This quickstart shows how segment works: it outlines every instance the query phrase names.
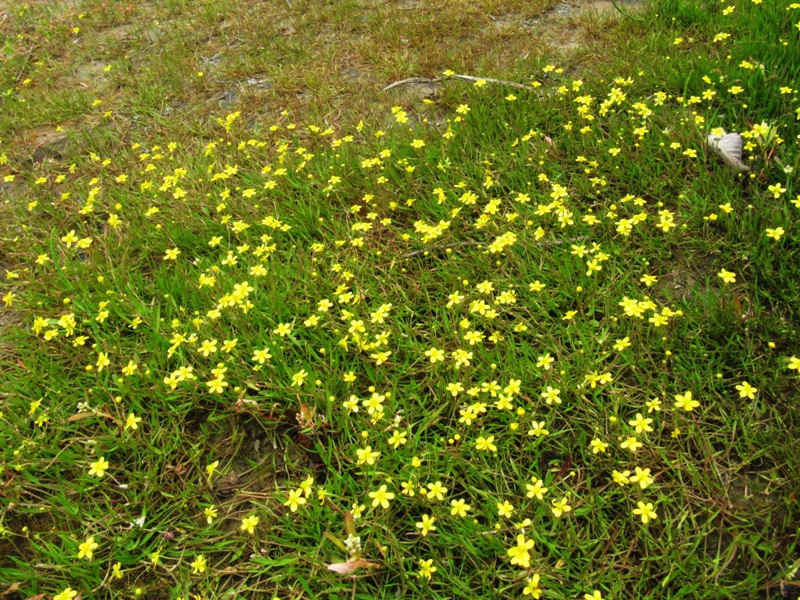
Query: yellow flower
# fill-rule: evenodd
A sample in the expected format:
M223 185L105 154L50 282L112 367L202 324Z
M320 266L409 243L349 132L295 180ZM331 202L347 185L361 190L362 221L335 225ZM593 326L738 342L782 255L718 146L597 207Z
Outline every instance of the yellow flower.
M544 283L543 285L539 280L537 280L532 283L529 284L529 290L534 292L538 292L542 290L546 287Z
M95 542L94 537L90 536L83 542L79 546L79 551L78 558L80 559L85 558L91 560L93 557L93 551L99 547L99 544Z
M123 375L127 377L134 375L137 370L138 370L138 366L133 360L129 360L129 362L122 370Z
M598 438L594 438L590 443L590 447L593 453L594 454L605 453L608 447L608 443L604 442Z
M534 548L535 543L534 540L526 539L523 534L518 534L516 540L516 545L506 551L511 558L511 565L517 565L523 568L529 568L530 564L530 550Z
M627 437L620 445L621 448L626 449L633 453L638 452L636 451L644 445L634 437Z
M203 573L206 569L207 564L204 555L200 554L190 565L193 570L193 574Z
M428 484L428 490L426 493L427 498L430 500L436 499L440 501L444 501L444 495L447 491L446 487L442 485L440 481L436 481L436 482L432 484Z
M507 501L503 501L502 503L498 501L497 505L498 513L500 517L511 518L514 512L515 508L511 503Z
M555 359L551 357L550 353L545 353L547 354L538 357L537 359L536 366L545 370L549 370Z
M695 408L699 407L700 403L692 398L692 391L688 391L683 394L679 394L675 396L676 401L674 405L677 408L681 408L685 410L690 412Z
M71 230L71 231L62 237L61 240L69 249L74 244L78 242L79 238L76 234L75 230Z
M255 528L259 522L259 517L255 515L246 516L242 521L240 529L249 533L253 535Z
M558 519L562 514L572 511L572 507L568 503L567 498L563 498L557 501L553 500L552 514Z
M776 183L768 186L768 191L772 194L775 199L779 198L779 197L788 190L786 188L782 187L780 183Z
M135 414L131 412L128 415L126 419L125 429L129 429L129 428L134 430L138 429L138 425L142 420L142 418L135 416Z
M289 496L283 505L289 507L292 512L296 512L299 506L306 504L307 500L304 496L304 491L302 487L289 491Z
M629 421L630 426L635 428L636 433L651 432L653 431L653 428L649 425L653 422L653 418L645 418L641 413L637 413L635 419Z
M416 528L421 530L421 536L426 536L431 531L437 530L434 524L436 519L433 517L431 517L427 514L423 514L420 522L415 523Z
M53 600L71 600L77 596L78 592L74 590L70 587L67 587L61 592L53 597Z
M453 516L466 517L469 510L471 510L471 506L462 499L456 500L451 500L451 509L450 514Z
M613 346L615 350L619 352L623 351L631 345L630 338L626 336L626 337L616 340Z
M643 469L637 466L635 469L635 474L630 477L630 482L638 483L641 489L646 489L649 485L653 483L654 479L650 474L651 470L650 468L645 468Z
M204 515L208 524L211 524L218 514L216 507L212 505L212 506L204 508Z
M531 429L528 430L527 434L532 436L539 437L548 435L549 431L545 428L546 424L544 420L538 422L534 420L531 424Z
M622 472L615 470L612 473L613 480L621 486L630 483L630 478L629 480L630 473L629 469Z
M402 445L407 444L407 432L403 430L395 429L391 437L387 440L395 449Z
M370 445L366 445L363 449L360 448L356 450L357 460L357 464L364 464L371 465L375 464L376 460L380 455L380 451L373 451Z
M373 491L368 494L373 500L372 505L374 507L381 506L385 509L389 507L389 502L395 498L395 494L387 491L387 485L382 485L377 491Z
M542 591L539 587L540 575L537 573L530 577L527 581L526 587L523 590L523 596L531 596L535 599L539 599L541 597Z
M526 485L527 492L525 497L532 498L536 497L539 501L543 499L543 495L547 493L548 488L544 487L543 481L534 476L531 479L531 483Z
M420 559L418 564L420 568L419 571L419 577L424 578L430 580L432 575L437 569L433 564L433 559L424 560Z
M765 230L767 236L777 241L784 235L785 231L782 227L778 227L774 228L768 228Z
M123 578L122 563L120 562L116 562L112 567L112 574L115 579L121 579Z
M292 374L292 382L291 387L298 387L302 386L304 382L308 375L308 374L303 368L300 372Z
M736 276L735 274L724 269L721 269L718 275L723 281L725 283L734 283L736 280Z
M657 514L653 507L653 504L649 502L646 504L640 500L637 504L638 508L633 509L633 514L640 516L643 524L648 524L649 521L657 518Z
M789 362L787 366L790 370L795 370L800 371L800 358L799 358L795 356L791 356L789 360Z
M107 354L103 352L99 352L96 364L99 373L101 371L107 366L111 364Z
M217 460L213 462L208 464L207 464L205 468L207 475L207 479L210 481L213 475L219 466L221 461Z
M650 413L654 411L660 411L661 401L657 398L656 398L646 402L647 412Z
M206 384L209 388L209 392L212 393L220 394L223 392L224 388L229 386L228 382L224 381L223 377L218 377L208 381Z
M429 358L432 364L439 362L444 361L444 350L440 350L439 348L431 348L425 351L425 355Z
M105 472L109 467L109 463L104 457L100 457L98 460L90 464L89 475L96 476L101 479L104 476Z
M176 260L179 254L180 254L180 250L178 248L174 248L172 249L168 249L165 253L164 257L162 258L165 260Z
M591 594L588 593L584 594L584 600L603 600L602 596L600 591L595 589Z
M495 452L497 452L497 446L493 444L495 438L492 434L486 438L482 436L478 437L475 444L477 450Z
M253 354L252 359L254 362L258 362L259 364L263 364L272 357L269 351L269 347L263 348L265 349L255 350Z
M271 332L283 337L291 333L291 328L292 328L291 324L287 323L281 323Z
M744 381L743 383L735 386L741 398L745 398L754 399L758 389L750 385L748 382Z

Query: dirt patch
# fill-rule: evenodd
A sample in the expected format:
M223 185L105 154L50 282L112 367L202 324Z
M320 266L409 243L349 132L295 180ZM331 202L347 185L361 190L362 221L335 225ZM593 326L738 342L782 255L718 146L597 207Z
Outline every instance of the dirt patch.
M291 17L281 17L274 22L273 25L274 28L277 33L285 37L290 37L296 34L295 20Z
M62 125L57 126L45 125L27 131L21 136L20 145L30 150L33 162L41 162L50 159L55 159L62 158L67 144L70 126Z
M523 31L535 35L540 36L557 50L570 51L585 45L589 34L581 25L581 21L587 18L599 17L607 19L617 19L624 18L620 10L633 15L642 5L641 0L621 0L617 3L619 10L611 0L579 0L560 2L541 15L529 16L519 13L511 13L490 17L494 28L503 34L513 34Z
M585 2L580 5L576 11L578 15L596 15L609 18L624 18L620 10L627 14L634 15L643 6L641 0L620 0L615 7L614 3L608 0L596 0L589 2Z
M95 38L100 45L126 41L129 39L141 38L152 43L159 41L165 34L164 28L154 25L145 27L135 24L126 24L107 29L98 33Z
M68 83L71 85L85 88L93 92L99 92L107 90L112 84L106 76L106 70L107 65L105 62L96 60L77 66L72 76L68 78Z
M417 83L411 83L396 87L388 91L394 98L397 98L396 103L405 104L409 104L413 102L436 98L440 95L442 86L441 82L421 82Z

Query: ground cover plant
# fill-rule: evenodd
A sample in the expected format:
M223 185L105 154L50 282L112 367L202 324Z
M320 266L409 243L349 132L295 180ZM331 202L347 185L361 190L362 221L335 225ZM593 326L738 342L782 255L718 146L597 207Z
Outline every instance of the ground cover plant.
M82 29L114 12L90 2L53 21L50 4L14 11L0 72L3 78L3 290L2 477L0 481L0 576L8 598L505 598L671 598L790 597L797 565L800 373L800 196L796 187L800 4L747 2L663 2L641 9L631 20L585 21L605 55L539 55L486 75L523 84L522 88L478 78L473 85L451 77L476 65L454 55L440 87L432 99L363 104L340 119L295 108L265 118L244 95L224 109L188 102L176 117L159 102L202 90L201 64L150 62L151 89L93 98L45 75ZM85 121L64 146L27 161L23 131L66 119ZM727 165L706 139L731 132L742 134L743 166ZM216 23L220 5L202 3L196 19Z

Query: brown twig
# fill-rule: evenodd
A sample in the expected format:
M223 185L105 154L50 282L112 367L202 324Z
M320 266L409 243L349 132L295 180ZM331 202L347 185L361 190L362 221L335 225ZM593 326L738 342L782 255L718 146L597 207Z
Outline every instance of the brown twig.
M466 75L454 74L449 78L472 82L483 81L495 84L508 86L520 89L533 90L533 87L518 83L504 80L492 79L494 78L477 77Z
M382 91L387 91L395 87L398 87L403 85L423 83L439 83L442 79L438 77L434 78L412 77L401 80L395 82L385 87Z
M480 77L458 74L454 74L446 77L436 77L432 78L418 77L412 77L397 81L383 88L384 92L399 86L412 84L433 83L438 83L446 79L452 79L475 83L481 81L488 83L513 87L518 89L533 90L533 87L515 82L484 77Z
M721 567L717 572L714 578L714 584L718 586L718 581L720 576L725 569L729 566L735 557L737 552L738 546L734 540L732 550L727 560Z

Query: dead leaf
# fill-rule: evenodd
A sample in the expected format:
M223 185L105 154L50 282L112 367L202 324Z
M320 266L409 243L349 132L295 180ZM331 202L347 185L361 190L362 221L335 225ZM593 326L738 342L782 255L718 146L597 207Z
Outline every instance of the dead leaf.
M81 412L71 416L66 420L69 422L75 422L87 418L97 416L101 416L96 413L90 412Z
M706 144L730 169L737 173L750 171L749 167L741 162L742 155L743 143L741 135L735 132L725 133L723 129L723 135L716 135L712 134L707 137Z
M112 415L107 412L103 413L99 412L81 412L67 418L67 422L75 422L86 418L93 417L100 417L112 420L119 425L117 419Z
M376 545L383 558L387 558L386 557L387 554L385 549L383 546L380 542L376 541Z
M347 552L347 548L343 542L333 535L326 531L322 533L324 537L329 540L333 543L343 552Z
M356 530L353 517L351 511L345 511L345 529L349 535L356 536Z
M4 597L9 595L18 591L20 586L20 582L15 582L11 584L10 584L8 588L0 593L0 597Z
M343 575L347 575L360 568L380 568L379 563L372 563L359 558L342 563L337 563L328 565L327 569Z
M300 411L296 415L296 420L301 427L307 429L314 429L315 412L314 408L307 405L300 401Z

